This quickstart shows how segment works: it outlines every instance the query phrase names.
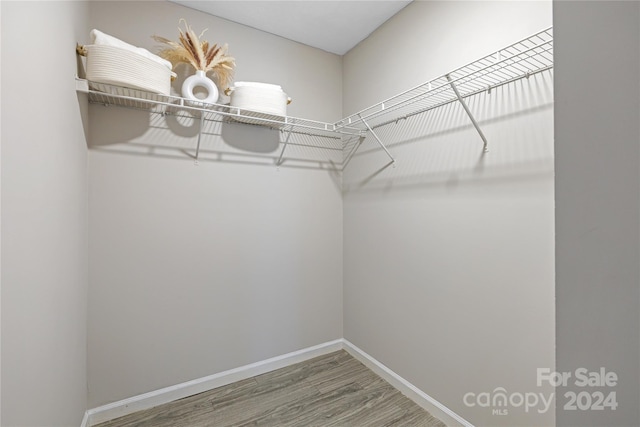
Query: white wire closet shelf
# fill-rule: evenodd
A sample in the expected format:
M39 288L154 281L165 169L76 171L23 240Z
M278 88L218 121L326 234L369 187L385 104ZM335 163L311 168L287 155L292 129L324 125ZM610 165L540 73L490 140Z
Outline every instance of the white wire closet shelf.
M484 151L487 151L487 140L464 100L466 98L513 82L553 68L553 43L552 26L482 58L362 110L347 117L336 123L337 128L355 128L371 133L385 149L391 160L395 161L375 134L375 129L454 102L460 102L482 139ZM353 143L345 164L357 149L359 144Z
M285 150L289 144L307 146L316 150L329 150L334 151L337 145L341 150L345 140L361 137L362 132L358 128L340 126L330 123L288 116L281 116L220 104L214 104L191 100L180 97L153 93L142 90L129 88L103 83L89 81L84 79L76 78L76 90L81 93L86 93L90 103L108 106L114 106L146 111L150 113L164 115L180 115L186 112L199 119L200 126L194 160L198 161L204 126L204 122L230 122L268 127L280 130L282 137L283 145L275 162L278 167L286 160ZM330 160L333 168L342 169L343 163ZM307 138L290 139L293 133ZM317 143L318 138L327 142L323 143Z
M143 110L160 114L174 114L180 110L196 112L206 121L216 121L220 122L227 119L245 123L277 128L285 132L302 133L330 137L338 137L343 134L356 135L360 133L359 129L352 127L335 126L336 124L288 116L281 116L220 104L213 104L185 99L177 96L157 94L140 90L102 83L88 81L77 77L77 91L89 94L89 103L115 106Z
M366 137L371 135L394 163L395 159L377 135L375 129L454 102L460 102L483 142L483 147L486 152L488 141L466 103L465 98L493 89L553 68L553 41L552 28L548 28L484 57L387 99L333 123L329 123L287 116L275 116L221 104L208 104L175 96L161 95L138 90L77 79L77 91L88 94L89 102L144 110L165 115L186 109L201 118L201 128L203 121L234 121L280 129L283 136L283 146L276 164L281 165L291 134L303 134L338 140L342 143L343 161L339 168L344 169ZM196 157L200 144L199 136Z

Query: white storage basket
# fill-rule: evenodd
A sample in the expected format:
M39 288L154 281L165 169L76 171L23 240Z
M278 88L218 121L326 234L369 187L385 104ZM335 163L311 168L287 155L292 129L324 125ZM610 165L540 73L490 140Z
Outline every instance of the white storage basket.
M233 87L226 90L225 93L230 96L230 106L240 109L239 111L242 116L256 117L256 119L245 117L237 117L236 120L248 123L268 125L275 127L281 125L287 113L287 105L292 101L279 85L270 84L255 82L236 82ZM277 122L265 122L264 119Z
M107 45L86 45L86 78L91 82L103 83L151 92L166 95L170 94L172 73L170 69L157 62L136 53L116 47Z

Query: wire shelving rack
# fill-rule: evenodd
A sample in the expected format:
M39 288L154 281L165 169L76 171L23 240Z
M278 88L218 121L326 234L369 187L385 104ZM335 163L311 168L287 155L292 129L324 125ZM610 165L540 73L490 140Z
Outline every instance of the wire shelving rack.
M460 102L483 142L483 150L488 152L488 142L467 104L465 98L493 89L553 68L553 36L551 27L482 58L355 113L336 123L337 128L346 127L359 129L372 135L382 147L393 163L395 160L375 133L375 129L454 102ZM347 148L347 155L344 166L348 163L360 144L356 142Z
M548 28L484 57L348 116L334 123L329 123L295 117L266 115L260 112L219 104L209 104L173 96L162 95L84 80L76 78L77 92L88 93L88 102L144 110L162 115L175 114L181 110L185 110L200 118L200 129L204 121L233 121L280 129L283 145L276 164L280 165L284 160L284 154L292 134L304 134L341 141L344 153L342 164L336 166L340 169L344 169L367 136L372 136L394 163L395 159L376 133L375 129L454 102L461 104L478 133L483 143L483 150L488 152L488 141L465 101L469 97L513 82L553 68L553 37L552 28ZM196 151L196 160L198 154L202 132L199 133Z

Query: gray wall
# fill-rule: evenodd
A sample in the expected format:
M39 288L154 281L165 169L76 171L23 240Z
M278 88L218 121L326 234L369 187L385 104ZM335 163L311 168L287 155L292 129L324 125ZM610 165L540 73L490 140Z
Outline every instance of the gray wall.
M363 145L344 174L344 256L344 337L477 426L554 425L553 407L543 414L509 406L507 415L492 415L492 408L468 407L462 402L465 393L491 392L502 386L508 393L543 392L548 397L554 390L535 386L537 367L554 368L554 206L553 175L553 79L549 71L467 100L489 140L489 153L482 157L482 143L458 103L377 130L397 159L397 167L381 168L389 161L371 140ZM551 3L543 2L414 2L344 57L344 113L350 113L479 58L551 25Z
M566 387L558 389L557 421L561 426L640 426L639 406L640 392L638 327L639 323L639 213L640 176L639 172L640 60L640 8L638 2L556 2L554 6L556 94L555 118L556 192L556 297L557 371L573 373L580 367L596 372L602 367L617 374L620 383L614 387L575 387L575 374ZM568 401L564 392L615 392L619 406L615 411L563 410Z
M296 168L286 163L278 169L272 164L279 151L259 153L236 147L269 147L276 132L228 124L206 127L203 158L198 167L182 149L192 153L197 141L190 120L173 122L136 112L95 106L90 108L90 184L89 401L91 407L215 373L342 337L342 197L338 176L307 160L325 157L318 149L290 151L299 161ZM154 49L153 33L176 39L178 20L184 17L197 32L208 27L205 39L229 43L231 54L237 58L236 80L262 81L280 84L294 100L289 109L291 115L333 121L341 117L341 58L333 55L167 2L91 2L91 26L138 45ZM174 87L179 88L182 72Z
M76 70L75 44L86 32L87 4L78 2L2 2L2 174L1 179L2 215L2 426L62 426L79 425L86 407L87 243L87 152L73 78Z

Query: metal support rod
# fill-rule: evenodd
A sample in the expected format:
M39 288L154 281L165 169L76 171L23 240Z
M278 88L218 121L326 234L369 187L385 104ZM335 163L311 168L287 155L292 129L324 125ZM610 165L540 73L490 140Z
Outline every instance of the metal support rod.
M276 163L277 166L280 166L282 162L283 156L290 137L292 133L290 130L286 138L282 149L279 157Z
M378 143L383 149L386 153L393 163L395 163L395 159L394 158L383 143L382 142L377 135L369 125L362 117L361 114L358 114L362 122L373 136Z
M354 146L347 156L347 157L342 166L342 170L344 170L357 150L364 140L365 138L364 136L360 136L357 143Z
M464 109L478 133L483 141L483 151L488 152L487 142L486 138L475 119L472 114L469 108L460 94L457 88L453 82L449 74L446 74L445 76L453 90L459 101L462 105Z
M202 112L200 115L200 120L198 136L196 151L195 158L196 163L197 163L199 155L199 151L200 147L202 133L203 129L204 115Z

